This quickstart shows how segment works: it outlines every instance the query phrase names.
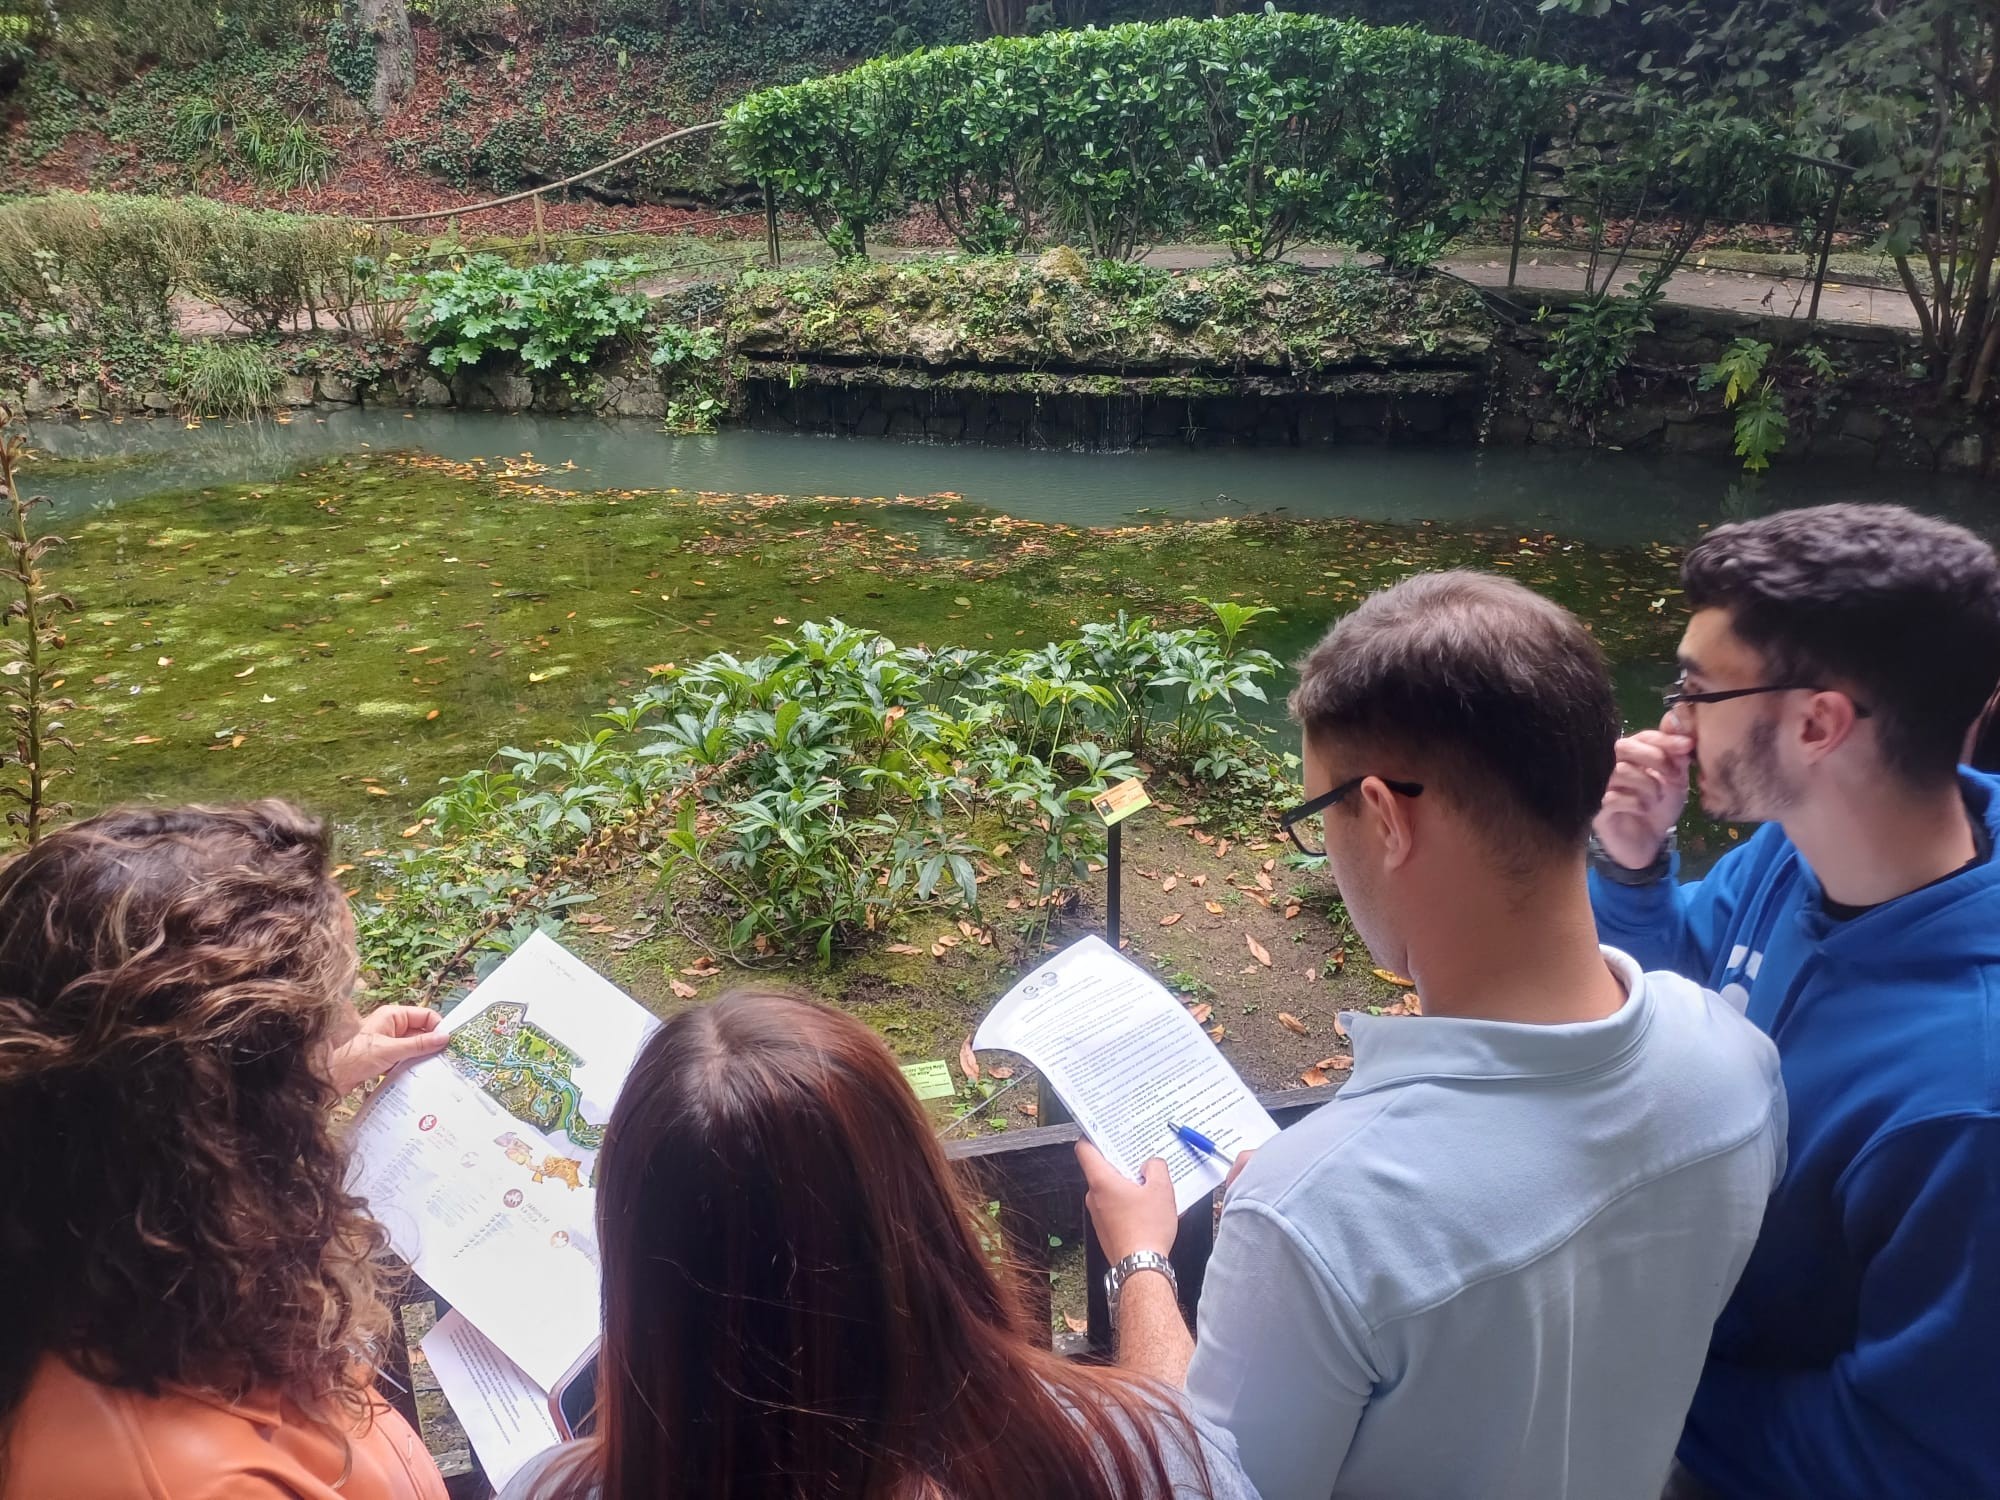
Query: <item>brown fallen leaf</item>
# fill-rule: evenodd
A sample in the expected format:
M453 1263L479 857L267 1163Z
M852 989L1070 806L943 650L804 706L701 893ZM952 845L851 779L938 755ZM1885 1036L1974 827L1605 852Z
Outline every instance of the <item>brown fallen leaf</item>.
M1305 982L1309 985L1316 983L1319 977L1319 971L1317 967L1309 967L1306 972L1305 978Z
M1160 918L1159 925L1163 927L1170 927L1180 922L1182 918L1182 913L1174 912Z
M1003 1064L986 1069L988 1077L1004 1081L1013 1077L1014 1070L1012 1066Z
M932 956L939 959L945 956L949 950L942 942L934 943L930 951Z
M1070 1333L1076 1335L1086 1334L1088 1330L1087 1320L1073 1315L1064 1314L1065 1325Z
M427 722L434 721L440 717L441 710L436 709L432 709L425 716Z
M887 946L885 951L889 953L908 956L919 956L922 950L914 945L906 943L894 943Z
M1275 859L1266 859L1261 866L1261 870L1266 873L1272 872L1275 867Z
M1274 891L1274 884L1269 874L1260 871L1255 874L1255 882L1260 889L1267 892Z
M1009 898L1005 904L1006 909L1012 911L1019 911L1022 907L1022 903L1018 897L1013 898Z
M980 947L991 947L994 943L994 935L990 929L980 931L977 940Z
M947 948L953 948L959 945L962 939L959 935L947 932L939 935L936 942Z
M1285 920L1294 920L1301 914L1301 906L1296 902L1287 904L1284 911Z
M1231 840L1224 838L1219 841L1216 847L1217 857L1226 857L1231 847Z
M1208 1034L1212 1041L1219 1044L1224 1038L1226 1034L1226 1026L1218 1024L1208 1030Z
M1212 1006L1206 1003L1193 1006L1190 1010L1192 1017L1200 1024L1206 1024L1212 1013Z
M1163 893L1170 893L1177 888L1178 882L1178 878L1174 876L1168 876L1162 883L1161 889Z
M1186 815L1169 820L1169 827L1191 827L1197 823L1198 819L1193 815Z
M670 988L675 996L682 999L692 999L696 997L698 992L693 986L689 985L678 979L669 978Z
M1034 1118L1038 1116L1038 1106L1034 1103L1025 1101L1017 1105L1019 1112L1027 1117Z
M1190 877L1189 884L1197 889L1204 888L1208 878L1206 874L1201 874Z
M369 795L383 796L387 796L391 794L386 789L375 786L369 786L365 789Z
M1322 1059L1314 1065L1318 1069L1329 1072L1350 1070L1353 1065L1353 1059L1351 1055L1343 1054L1335 1054Z
M1214 915L1222 915L1224 912L1224 908L1219 902L1209 901L1204 903L1207 911Z
M960 1067L968 1081L977 1082L980 1077L980 1068L973 1050L970 1035L962 1042L959 1058Z
M1336 1015L1332 1024L1332 1028L1336 1035L1345 1038L1348 1034L1338 1015Z
M1318 1087L1325 1086L1329 1081L1325 1073L1317 1067L1312 1067L1305 1070L1299 1075L1302 1082L1311 1087Z
M1376 977L1392 985L1405 988L1414 988L1415 981L1382 968L1376 968L1371 971Z
M1272 958L1267 949L1252 936L1246 933L1245 940L1251 954L1262 966L1269 968L1272 964Z
M1200 830L1195 830L1193 836L1198 842L1206 846L1215 844L1215 837Z
M1287 1029L1301 1036L1310 1035L1309 1030L1304 1023L1295 1016L1287 1012L1280 1012L1278 1016L1279 1023Z
M1025 859L1017 861L1017 868L1020 875L1024 878L1033 878L1035 873L1033 868Z
M962 918L956 923L963 936L969 939L978 937L978 929L969 921Z

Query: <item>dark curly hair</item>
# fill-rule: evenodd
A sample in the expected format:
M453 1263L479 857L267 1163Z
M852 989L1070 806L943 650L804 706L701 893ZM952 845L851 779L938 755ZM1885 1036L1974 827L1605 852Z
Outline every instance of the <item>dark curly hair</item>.
M55 832L0 872L0 1216L0 1436L20 1406L42 1357L62 1357L90 1379L151 1394L168 1384L231 1400L267 1392L342 1430L359 1431L369 1411L370 1367L389 1322L377 1260L385 1237L343 1187L345 1156L333 1133L325 1056L357 975L355 945L342 894L329 877L326 827L281 801L236 806L114 810Z
M1894 506L1839 503L1787 511L1718 528L1689 549L1682 566L1686 602L1692 610L1725 609L1736 634L1763 654L1771 679L1848 688L1874 712L1885 764L1913 785L1950 779L1968 732L2000 676L2000 564L1991 545L1965 528Z

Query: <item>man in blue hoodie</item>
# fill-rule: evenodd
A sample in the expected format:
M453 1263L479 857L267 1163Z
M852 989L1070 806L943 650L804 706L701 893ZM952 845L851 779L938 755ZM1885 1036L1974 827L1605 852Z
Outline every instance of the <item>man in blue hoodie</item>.
M1596 824L1591 893L1602 941L1731 997L1778 1045L1790 1108L1789 1160L1749 1264L1717 1325L1668 1493L1739 1500L1967 1500L2000 1495L2000 861L2000 781L1956 766L1965 734L2000 675L2000 567L1990 546L1965 530L1890 506L1826 505L1719 528L1688 551L1683 572L1690 617L1663 726L1625 738ZM1766 824L1700 881L1679 884L1671 831L1687 798L1690 763L1699 763L1703 804L1713 816Z

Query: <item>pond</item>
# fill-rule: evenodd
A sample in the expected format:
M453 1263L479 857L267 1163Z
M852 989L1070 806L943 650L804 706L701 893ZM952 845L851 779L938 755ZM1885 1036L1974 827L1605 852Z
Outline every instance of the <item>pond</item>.
M71 540L51 566L80 601L68 658L80 768L63 790L84 808L122 799L289 795L341 817L361 841L387 842L441 778L485 763L499 745L582 737L590 715L644 683L649 669L727 649L746 652L795 621L836 616L927 646L1035 644L1121 610L1193 620L1207 597L1276 605L1255 641L1289 660L1367 591L1421 568L1464 564L1507 571L1580 610L1615 660L1627 714L1648 721L1681 624L1674 586L1678 547L1720 519L1835 498L1896 500L1986 524L1980 489L1907 474L1785 471L1754 487L1728 466L1632 455L1465 450L1075 453L929 447L745 433L673 438L644 423L369 410L243 426L132 421L38 426L26 486L57 501L51 526Z

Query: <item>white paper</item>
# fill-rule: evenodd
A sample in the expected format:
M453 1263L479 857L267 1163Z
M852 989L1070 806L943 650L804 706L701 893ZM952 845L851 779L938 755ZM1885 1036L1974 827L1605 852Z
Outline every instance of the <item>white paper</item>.
M599 1268L593 1176L603 1126L638 1049L657 1022L646 1011L552 940L536 933L470 994L444 1024L454 1039L447 1051L398 1071L378 1090L352 1124L349 1186L387 1230L393 1247L429 1285L546 1390L589 1352L599 1334Z
M1005 1049L1029 1058L1055 1088L1087 1136L1117 1168L1136 1180L1146 1160L1164 1158L1174 1179L1177 1208L1183 1212L1223 1183L1228 1168L1181 1142L1168 1127L1176 1123L1203 1133L1231 1158L1272 1138L1278 1128L1190 1014L1158 982L1119 955L1101 939L1090 935L1054 956L1020 981L987 1015L972 1039L975 1049Z
M455 1309L442 1316L421 1345L422 1352L479 1460L488 1483L497 1491L503 1489L523 1466L561 1439L550 1412L547 1394Z

